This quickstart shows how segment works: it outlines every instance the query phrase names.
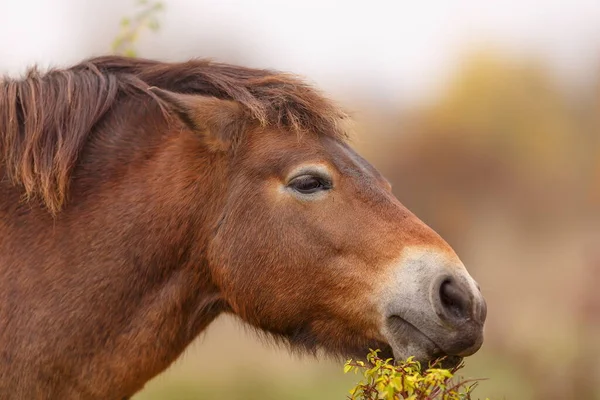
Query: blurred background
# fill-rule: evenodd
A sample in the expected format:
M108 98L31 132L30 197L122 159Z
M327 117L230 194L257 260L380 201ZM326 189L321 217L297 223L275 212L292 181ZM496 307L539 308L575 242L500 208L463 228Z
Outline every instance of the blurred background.
M399 199L452 244L481 287L489 307L485 346L467 361L464 377L488 377L474 393L494 399L600 399L600 203L600 4L599 0L410 1L255 0L251 1L163 0L159 7L127 0L3 0L0 21L0 73L18 77L30 66L67 66L89 56L118 52L171 61L202 57L249 66L279 69L302 74L350 111L357 122L354 146L389 178ZM222 317L209 328L167 372L155 378L133 399L343 399L358 377L342 374L342 363L288 355L287 351L264 342L234 319ZM134 47L127 47L127 36L137 34ZM141 30L131 28L142 21Z

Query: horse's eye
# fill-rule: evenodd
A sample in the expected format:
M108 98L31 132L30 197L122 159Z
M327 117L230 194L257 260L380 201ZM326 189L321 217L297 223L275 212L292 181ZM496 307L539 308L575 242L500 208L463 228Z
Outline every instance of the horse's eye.
M295 178L290 182L288 186L294 190L302 194L313 194L320 191L330 189L331 187L330 183L322 178L310 175L304 175Z

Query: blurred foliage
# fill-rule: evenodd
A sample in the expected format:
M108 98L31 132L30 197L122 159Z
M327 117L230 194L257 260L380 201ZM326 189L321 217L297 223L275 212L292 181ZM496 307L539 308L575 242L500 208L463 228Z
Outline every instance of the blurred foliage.
M346 386L336 382L333 375L329 381L324 380L317 383L308 383L301 381L290 381L282 380L278 374L269 378L257 376L240 376L236 373L231 375L228 383L216 383L209 377L199 381L174 381L159 387L154 385L148 390L144 390L132 398L136 400L201 400L208 399L241 400L321 400L342 399Z
M476 151L492 152L510 157L510 163L517 163L517 168L555 173L560 169L569 168L568 148L576 146L575 138L580 135L574 110L554 77L540 64L529 60L516 60L488 50L474 52L463 60L462 66L442 96L423 116L422 129L427 129L432 133L451 135L453 140L457 140Z
M137 57L137 52L135 46L140 36L145 30L149 30L155 32L159 30L160 26L158 14L165 9L163 2L159 1L137 0L136 5L137 12L133 16L122 18L120 24L120 32L114 40L111 46L113 53L129 57Z
M355 361L349 360L345 363L344 372L361 372L363 379L350 392L350 400L461 400L470 400L472 392L477 384L477 380L463 380L455 381L455 373L464 367L462 363L449 370L441 367L441 359L431 363L427 369L423 372L420 364L411 357L397 365L392 364L392 359L382 359L377 355L379 350L371 350L367 357L367 363L360 360Z
M198 400L205 399L250 400L320 400L343 399L348 388L354 383L352 377L343 374L335 363L315 363L313 359L308 369L302 361L296 359L288 361L284 360L271 348L250 343L239 331L233 338L228 331L221 335L217 329L224 323L222 319L215 322L217 326L210 326L212 331L201 345L191 345L184 357L189 363L176 362L168 371L149 382L142 391L132 397L136 400ZM239 357L246 359L252 357L251 361L245 365L234 357L223 357L222 354L230 354L237 344L241 345Z

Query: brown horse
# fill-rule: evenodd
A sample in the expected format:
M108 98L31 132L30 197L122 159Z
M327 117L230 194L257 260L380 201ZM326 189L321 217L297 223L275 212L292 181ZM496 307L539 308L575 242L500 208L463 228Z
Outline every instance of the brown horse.
M350 356L365 355L370 346L401 358L413 355L424 362L446 354L451 363L478 350L482 343L486 306L478 287L449 245L396 200L387 181L346 144L346 114L295 76L204 61L169 64L147 60L105 57L89 60L71 68L40 74L32 70L25 79L0 81L0 397L24 399L126 399L173 362L193 339L221 313L230 313L300 350L326 349L333 355Z

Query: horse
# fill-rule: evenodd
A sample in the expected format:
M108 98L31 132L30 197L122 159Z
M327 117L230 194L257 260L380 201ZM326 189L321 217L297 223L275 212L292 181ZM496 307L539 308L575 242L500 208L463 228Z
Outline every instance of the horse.
M170 63L146 59L102 55L65 68L42 71L33 68L22 78L5 78L0 81L0 397L26 399L127 399L169 366L217 316L229 313L295 351L314 354L323 349L333 357L362 357L370 347L398 360L411 356L424 363L442 357L451 366L481 348L487 308L479 287L449 244L397 200L388 181L351 147L351 118L342 108L296 74L250 68L200 59Z

